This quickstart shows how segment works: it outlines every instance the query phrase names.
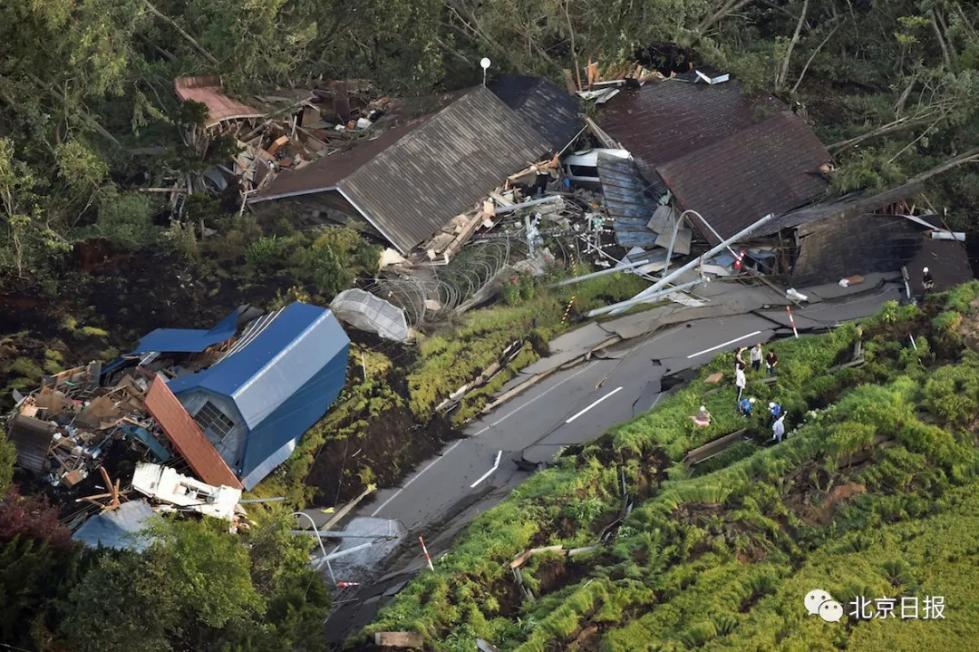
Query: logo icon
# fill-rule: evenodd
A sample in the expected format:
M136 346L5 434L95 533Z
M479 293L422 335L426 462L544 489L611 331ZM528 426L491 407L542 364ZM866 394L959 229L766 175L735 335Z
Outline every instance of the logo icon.
M843 608L841 604L833 598L829 592L822 589L814 589L804 596L804 605L809 615L819 615L825 622L839 622L843 615Z

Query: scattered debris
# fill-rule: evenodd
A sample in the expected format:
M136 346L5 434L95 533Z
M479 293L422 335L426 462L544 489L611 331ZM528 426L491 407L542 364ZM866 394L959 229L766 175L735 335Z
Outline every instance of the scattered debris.
M168 509L173 506L173 511L190 511L229 521L233 520L241 495L241 490L226 486L213 486L178 473L175 469L151 463L140 463L136 467L132 480L133 489L151 499L165 505Z
M159 504L158 510L188 512L232 521L244 486L249 489L287 458L305 432L325 413L344 385L349 341L333 314L326 309L297 302L267 316L242 306L210 330L159 329L142 338L134 351L104 365L96 362L43 378L40 389L19 399L6 424L17 451L17 465L44 479L54 490L107 512L124 508L129 486ZM134 469L131 480L109 479L113 469ZM177 472L187 463L197 479ZM112 519L92 528L113 529Z

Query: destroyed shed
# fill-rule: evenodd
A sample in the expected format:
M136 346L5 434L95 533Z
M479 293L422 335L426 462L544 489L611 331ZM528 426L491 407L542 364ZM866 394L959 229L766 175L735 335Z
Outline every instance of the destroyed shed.
M379 235L404 255L431 237L454 218L472 209L511 175L538 161L551 158L563 148L565 135L573 138L579 127L579 115L571 110L572 98L563 99L556 114L540 115L550 96L561 93L544 84L524 84L508 88L503 100L486 87L472 89L439 112L389 129L373 140L345 152L323 158L299 170L281 172L268 186L248 200L257 209L270 202L286 202L300 211L321 218L335 212L365 220Z
M175 93L182 102L193 101L204 105L207 109L207 116L205 122L205 128L215 127L226 121L251 119L264 117L265 113L230 97L224 93L223 84L218 76L199 76L195 77L181 77L174 80Z
M244 306L234 311L212 329L157 329L141 339L135 350L103 366L99 361L44 378L40 389L20 398L7 421L7 429L16 447L18 466L44 480L56 491L83 495L79 500L101 504L107 497L113 510L126 498L120 483L138 469L132 486L156 502L227 519L242 487L251 488L287 458L307 429L323 416L344 386L349 340L331 310L297 302L267 315ZM193 493L208 507L188 505L181 497ZM178 474L189 468L197 478ZM102 491L87 497L85 491Z
M288 458L305 432L322 417L344 386L349 339L330 310L298 302L251 322L226 352L212 365L202 371L182 375L167 383L167 388L178 399L246 489L250 489Z

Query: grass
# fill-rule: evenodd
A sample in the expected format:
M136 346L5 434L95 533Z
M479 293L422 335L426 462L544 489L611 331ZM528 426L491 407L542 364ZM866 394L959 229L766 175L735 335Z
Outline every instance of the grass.
M971 306L979 290L974 282L918 308L887 305L876 317L822 336L776 343L782 365L777 387L749 386L761 401L776 396L789 411L789 439L775 447L739 445L736 452L693 475L678 462L689 449L746 424L736 416L730 382L715 391L702 380L714 370L729 371L730 358L707 365L699 378L648 413L526 481L505 501L471 523L433 573L418 575L355 640L364 641L375 631L409 629L423 634L429 647L440 650L471 649L478 636L505 650L600 649L604 650L757 649L907 649L917 638L958 650L979 635L979 613L969 589L979 578L976 507L979 471L975 426L979 411L979 356L964 349L956 329L932 330L935 315L955 310L966 323L978 319ZM957 624L861 622L838 627L805 616L801 596L818 585L842 600L862 593L875 598L894 592L944 594L960 608ZM533 601L515 590L507 562L526 548L554 544L586 546L621 512L621 477L636 507L620 526L614 543L587 557L567 580L543 584L542 564L527 566L528 586L538 589ZM710 429L694 429L688 417L704 401L716 417ZM868 363L859 368L839 369L859 337ZM758 415L746 425L757 441L768 436L764 416ZM917 351L905 339L908 331L916 332Z
M461 408L453 417L454 423L461 424L476 414L494 392L516 374L518 370L534 361L546 348L546 343L559 334L577 326L572 319L565 319L565 312L572 303L572 315L582 314L598 306L633 296L649 284L633 274L613 274L557 289L546 286L556 279L548 278L540 282L527 294L526 284L521 286L525 296L513 305L501 304L471 312L463 316L461 322L419 341L419 362L408 376L411 411L421 420L431 417L436 406L452 393L475 378L498 358L510 343L522 341L528 344L519 358L494 379L492 387L485 387L470 393Z

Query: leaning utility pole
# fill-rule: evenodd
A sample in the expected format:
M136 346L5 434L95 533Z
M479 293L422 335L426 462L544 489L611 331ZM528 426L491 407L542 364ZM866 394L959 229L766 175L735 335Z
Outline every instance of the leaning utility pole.
M642 303L659 296L663 287L684 273L698 266L706 259L711 257L725 249L732 243L745 237L774 218L774 214L770 213L717 245L698 257L672 272L638 294L628 300L593 310L586 314L590 317L626 309L637 303Z

